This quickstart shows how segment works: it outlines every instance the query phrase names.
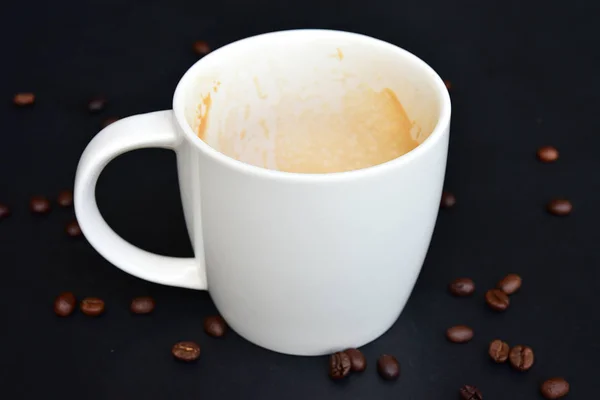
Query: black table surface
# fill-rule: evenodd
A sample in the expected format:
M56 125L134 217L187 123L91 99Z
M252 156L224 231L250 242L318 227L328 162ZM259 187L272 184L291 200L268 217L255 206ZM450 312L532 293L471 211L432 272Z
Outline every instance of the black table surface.
M538 399L541 380L562 375L571 382L571 399L597 398L600 351L600 315L596 303L600 287L598 239L600 192L600 54L598 21L600 6L594 0L561 2L507 0L500 2L428 0L410 1L184 1L65 0L53 2L11 1L0 13L2 52L0 91L0 202L10 205L13 215L0 222L1 316L0 398L35 399L56 395L76 399L453 399L463 384L477 385L488 399ZM264 350L231 333L223 339L210 338L202 331L202 317L216 312L208 293L156 285L132 277L106 262L85 240L68 238L63 227L74 217L73 210L57 208L43 218L29 214L28 199L36 193L54 198L61 189L72 188L78 158L105 118L170 108L174 88L182 75L198 58L190 48L195 40L204 39L214 48L254 34L293 28L324 28L356 31L397 44L424 59L452 84L453 117L446 189L457 194L456 208L441 211L425 264L410 300L393 328L363 349L370 365L366 371L338 384L327 377L327 357L292 357ZM166 150L145 150L126 154L110 164L101 177L97 192L100 209L111 226L127 240L147 250L172 256L192 256L179 198L174 154ZM532 346L537 357L534 367L526 373L515 372L507 365L495 365L488 359L487 344L494 338ZM107 313L96 320L78 313L62 320L52 312L53 297L65 290L106 299ZM485 308L483 293L510 271L523 275L523 286L506 313L497 314ZM169 350L173 342L186 339L198 341L204 348L200 361L192 366L174 362ZM395 383L385 383L376 374L375 361L382 352L396 355L402 365L402 377ZM474 298L454 299L447 292L447 283L458 276L471 276L478 286ZM131 316L128 307L132 297L151 294L158 304L153 316ZM476 337L466 345L447 343L445 329L458 323L473 326ZM552 217L545 212L545 204L555 196L571 199L575 209L569 217ZM534 158L537 147L549 144L560 149L560 159L555 164L542 164ZM86 109L88 98L101 93L110 101L105 111L91 116ZM18 108L11 103L14 93L34 91L38 99L32 108Z

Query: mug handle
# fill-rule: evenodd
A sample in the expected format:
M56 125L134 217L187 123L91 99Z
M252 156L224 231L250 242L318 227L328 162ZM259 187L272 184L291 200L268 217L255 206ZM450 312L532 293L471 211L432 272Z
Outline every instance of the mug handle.
M95 196L96 183L101 172L108 163L121 154L136 149L156 147L175 150L182 140L177 132L172 109L133 116L112 123L96 135L86 148L80 160L77 170L74 191L74 201L76 216L81 229L87 239L96 250L112 264L133 275L146 280L167 285L196 289L207 289L204 260L199 258L176 258L159 255L145 251L125 241L111 229L102 217L98 209Z

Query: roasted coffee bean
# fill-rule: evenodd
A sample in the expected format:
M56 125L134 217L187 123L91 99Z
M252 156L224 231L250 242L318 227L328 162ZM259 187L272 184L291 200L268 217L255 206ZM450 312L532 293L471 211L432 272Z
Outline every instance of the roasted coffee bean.
M561 377L556 377L547 380L543 382L540 388L541 394L547 399L558 399L565 396L569 393L570 387L569 383L565 379Z
M11 212L8 206L4 204L0 203L0 220L9 216Z
M485 298L487 303L490 308L496 311L504 311L509 307L510 301L508 295L499 289L491 289L486 292Z
M172 353L174 357L178 360L188 362L195 361L200 357L201 349L199 345L193 342L189 341L183 341L175 344L172 348Z
M13 101L15 105L20 106L28 106L34 104L35 100L35 95L32 93L19 93L14 96Z
M77 221L72 221L66 225L65 230L68 236L72 237L76 237L81 236L82 232L79 225Z
M31 198L30 203L30 210L34 213L41 214L45 214L49 212L51 208L49 200L47 198L40 196L35 196Z
M105 107L107 102L105 98L103 97L93 97L95 98L90 99L88 103L88 110L93 113L99 112L103 110Z
M547 204L547 211L551 214L558 216L565 216L569 215L572 211L573 207L570 201L565 199L554 199Z
M83 314L90 316L98 316L102 314L105 310L105 306L104 301L98 298L89 297L83 299L80 304L80 309Z
M452 193L444 191L442 194L440 205L440 207L445 209L454 207L456 203L456 197Z
M207 42L200 40L195 42L194 41L193 48L194 52L199 55L203 55L208 54L211 50Z
M499 363L504 363L508 359L510 348L509 350L509 345L501 340L495 340L490 343L488 353L494 362Z
M461 399L466 400L482 400L483 398L481 391L476 387L471 385L464 385L463 387L459 389L459 391Z
M68 190L65 190L60 192L57 198L57 203L62 207L71 207L73 204L73 195L72 191Z
M553 162L557 160L559 156L559 153L557 149L551 146L543 146L538 149L537 154L538 159L543 162L548 163Z
M354 348L351 348L344 351L349 357L351 362L351 370L355 372L361 372L365 370L367 362L365 357L363 353L359 350Z
M450 283L449 288L450 293L455 296L461 297L468 296L473 294L475 290L475 285L473 280L469 278L458 278Z
M344 352L338 352L331 355L329 361L329 376L333 379L341 379L345 377L350 373L351 367L351 361L349 356Z
M498 283L496 287L501 290L505 293L509 295L513 294L521 288L522 280L520 276L516 274L509 274L501 280Z
M54 306L54 311L58 316L65 317L70 315L74 311L76 304L76 300L74 295L70 292L63 292L55 299Z
M149 314L154 310L155 306L155 302L151 297L147 296L139 297L133 299L131 303L130 308L131 312L135 314Z
M226 333L227 329L227 325L224 319L220 316L209 316L204 319L204 329L207 334L214 337L222 337Z
M447 89L450 90L452 87L452 85L451 81L447 80L444 80L444 83Z
M454 343L467 343L473 338L474 334L473 329L465 325L458 325L447 329L446 336L448 340Z
M102 124L102 128L105 128L115 122L119 120L119 118L115 117L111 117L106 119L105 119Z
M383 379L388 380L394 380L398 378L400 374L400 366L398 362L395 357L390 355L384 354L379 358L377 363L377 367L379 374Z
M529 370L532 366L534 362L534 355L533 351L529 346L518 345L513 347L510 351L509 356L509 360L512 367L520 371L525 371Z

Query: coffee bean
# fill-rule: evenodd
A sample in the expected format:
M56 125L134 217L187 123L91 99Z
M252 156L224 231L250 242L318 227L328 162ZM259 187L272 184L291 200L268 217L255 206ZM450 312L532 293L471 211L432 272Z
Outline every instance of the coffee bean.
M509 346L507 343L500 340L495 340L490 343L488 353L494 362L499 363L504 363L508 359L509 351L510 351Z
M501 280L498 283L496 287L501 290L508 295L510 295L518 291L522 284L522 280L520 276L516 274L509 274Z
M45 214L49 212L51 208L49 200L47 198L40 196L35 196L31 198L30 203L30 209L33 213L40 214Z
M570 201L565 199L554 199L547 204L547 211L551 214L558 216L565 216L569 215L572 211L573 207Z
M365 370L367 362L365 357L363 353L359 350L354 348L351 348L344 351L349 357L351 362L351 370L355 372L361 372Z
M148 314L153 311L155 307L155 303L152 298L147 296L139 297L133 299L131 303L130 308L131 312L135 314Z
M102 314L105 310L105 306L104 301L98 298L89 297L83 299L80 304L80 308L83 314L90 316L98 316Z
M19 93L14 96L13 101L15 105L20 106L28 106L34 104L35 100L35 95L32 93Z
M450 293L455 296L461 297L468 296L473 294L475 290L475 285L473 280L469 278L458 278L449 284L449 289Z
M68 236L72 237L76 237L81 236L82 232L79 225L77 221L71 221L71 222L67 224L65 230Z
M537 156L539 160L545 163L548 163L553 162L557 160L559 156L559 153L557 149L551 146L544 146L539 148L537 152Z
M447 80L444 80L444 83L447 89L450 90L452 87L452 85L451 81Z
M442 194L440 205L440 207L445 209L454 207L456 203L456 197L452 193L444 191Z
M492 309L496 311L505 311L508 307L510 303L509 297L502 290L498 289L491 289L486 292L485 298L488 306Z
M466 400L482 400L483 398L481 391L476 387L471 385L464 385L463 387L459 389L459 391L461 399Z
M379 374L383 379L388 380L394 380L398 378L400 374L400 366L398 362L395 357L390 355L384 354L379 358L377 363L377 367Z
M88 103L88 110L93 113L99 112L103 110L105 107L107 102L105 98L103 97L93 97L95 98L90 99Z
M189 341L183 341L175 344L172 348L172 353L175 358L180 361L189 362L197 360L200 356L201 350L199 345L193 342Z
M209 316L204 319L204 329L207 334L214 337L222 337L226 333L227 329L227 325L224 319L220 316Z
M74 295L70 292L63 292L55 299L54 306L54 311L58 316L65 317L70 315L74 311L76 304L76 300Z
M331 355L329 361L329 376L333 379L341 379L345 377L350 373L351 367L351 361L349 356L344 352L338 352Z
M565 379L561 377L558 377L549 379L542 383L540 390L543 396L547 399L558 399L565 396L569 393L570 387L569 383Z
M520 371L525 371L529 370L532 366L534 362L534 355L533 351L530 347L521 345L517 345L510 350L509 356L509 360L512 367Z
M473 329L465 325L458 325L447 329L446 336L448 340L454 343L467 343L473 338L474 334Z
M8 206L4 204L0 203L0 220L9 216L11 212Z
M194 52L199 55L203 55L207 54L211 51L209 46L207 42L200 40L195 42L194 41L193 48Z
M57 198L57 203L62 207L71 207L73 204L73 195L72 191L68 190L65 190L60 192Z

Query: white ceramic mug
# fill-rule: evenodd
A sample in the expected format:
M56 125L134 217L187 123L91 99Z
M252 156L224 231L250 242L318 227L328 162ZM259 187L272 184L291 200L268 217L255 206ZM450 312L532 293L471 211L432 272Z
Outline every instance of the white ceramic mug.
M74 191L76 216L87 239L106 259L128 273L153 282L208 291L220 313L235 331L251 342L271 350L295 355L318 355L366 344L381 335L394 323L406 303L425 259L439 207L447 155L451 107L448 92L442 80L429 66L415 56L389 43L357 34L322 30L299 30L265 34L232 43L209 54L192 66L179 82L174 96L173 109L134 116L115 122L99 133L86 148L78 167ZM332 97L328 89L343 90L345 84L355 84L357 80L375 87L393 89L417 129L412 133L423 143L408 153L384 164L349 172L322 174L300 174L270 170L234 160L213 149L197 136L198 112L202 113L202 97L211 92L213 103L209 123L216 127L228 103L255 105L251 83L255 78L263 83L258 97L275 99L280 88L302 91L309 85L314 96ZM196 257L174 258L149 253L124 241L103 220L96 205L95 186L102 169L115 157L132 149L164 147L176 151L181 195L186 223Z

